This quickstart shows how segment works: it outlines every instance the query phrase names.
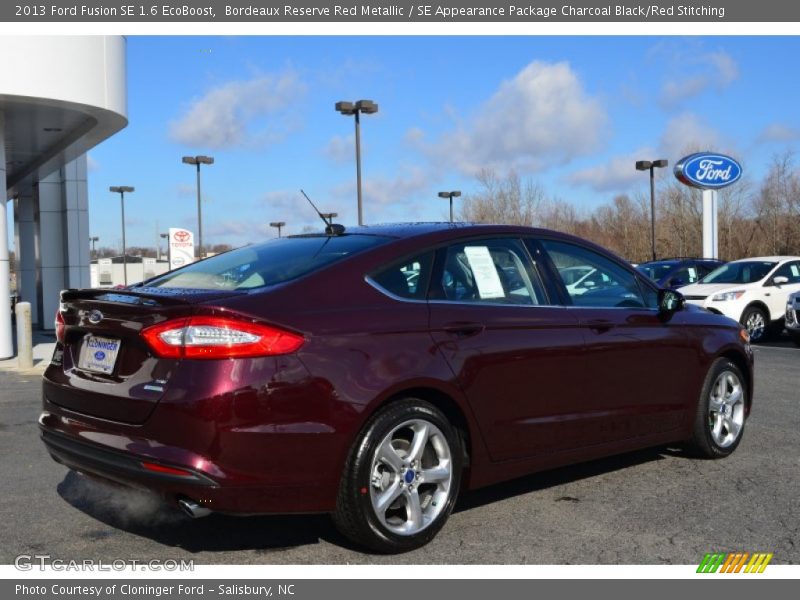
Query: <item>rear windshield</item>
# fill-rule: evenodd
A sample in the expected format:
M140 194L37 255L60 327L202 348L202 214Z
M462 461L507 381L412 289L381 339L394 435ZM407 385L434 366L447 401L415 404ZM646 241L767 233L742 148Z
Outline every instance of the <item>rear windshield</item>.
M658 281L665 277L674 269L675 265L674 263L645 263L636 267L638 270L654 281Z
M290 237L275 239L265 243L241 248L195 263L147 282L147 287L203 289L214 290L244 290L273 285L303 276L344 258L390 241L389 237L358 234L354 235L330 236L318 235Z
M701 280L701 283L749 283L756 282L767 276L767 275L777 263L765 261L746 261L742 262L728 263L714 270Z

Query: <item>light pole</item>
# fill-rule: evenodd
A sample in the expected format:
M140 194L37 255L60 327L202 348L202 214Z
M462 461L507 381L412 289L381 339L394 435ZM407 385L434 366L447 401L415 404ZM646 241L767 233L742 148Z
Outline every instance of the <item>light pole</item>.
M126 192L131 193L135 191L135 188L130 186L112 186L108 189L113 193L120 193L121 209L122 235L123 275L124 273L124 285L127 286L127 264L126 249L125 226L124 195Z
M211 165L215 163L213 157L199 155L194 157L188 156L181 157L184 164L196 165L196 180L198 224L198 259L202 261L203 253L202 220L201 201L201 183L200 170L201 164Z
M169 237L169 233L161 233L160 236L161 239L166 239L167 247L167 260L171 268L171 262Z
M278 221L280 222L270 222L270 226L278 229L278 238L282 237L281 236L281 231L282 227L284 227L286 223L282 221Z
M335 104L335 110L346 116L354 115L355 119L355 136L357 183L358 215L358 225L363 225L363 212L362 195L361 172L360 141L360 114L375 114L378 110L378 105L371 100L362 99L355 102L340 101Z
M636 161L635 165L637 170L644 171L649 169L650 175L650 193L651 215L651 248L652 260L656 261L655 223L655 202L654 179L654 169L668 166L668 159L660 159L653 161Z
M449 198L450 222L454 222L453 207L453 197L461 197L461 191L457 190L449 191L449 192L445 191L439 192L438 195L441 198Z
M95 247L96 242L100 239L98 236L93 236L89 238L89 240L91 244L91 249L92 257L96 258L96 245Z

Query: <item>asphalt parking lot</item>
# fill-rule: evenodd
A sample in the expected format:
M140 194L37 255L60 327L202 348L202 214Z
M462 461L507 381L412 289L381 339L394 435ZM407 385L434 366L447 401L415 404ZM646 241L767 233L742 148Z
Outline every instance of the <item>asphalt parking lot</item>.
M0 496L0 563L9 564L20 554L47 554L59 560L101 559L105 560L194 559L197 564L464 563L550 564L697 564L706 551L774 551L773 563L800 563L800 503L798 497L800 402L800 350L786 340L756 347L756 391L753 413L747 424L743 441L734 456L718 462L687 458L678 449L658 448L539 474L463 495L454 514L433 543L415 552L391 557L363 553L343 539L325 516L230 517L215 515L194 521L147 494L102 485L71 473L50 459L38 437L39 375L0 371L0 471L3 477L3 492Z

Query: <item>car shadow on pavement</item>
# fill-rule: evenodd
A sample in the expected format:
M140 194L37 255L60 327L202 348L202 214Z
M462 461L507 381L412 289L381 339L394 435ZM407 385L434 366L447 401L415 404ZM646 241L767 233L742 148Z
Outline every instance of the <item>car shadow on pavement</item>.
M69 471L57 488L59 495L74 508L113 529L89 531L88 536L100 538L115 534L115 530L145 537L165 546L179 547L191 553L248 550L271 552L298 546L316 544L323 540L334 545L359 552L366 551L348 540L335 529L329 515L291 515L242 517L216 514L194 520L161 497L152 493ZM644 450L538 473L461 494L454 512L466 511L498 501L630 467L681 453L663 447ZM565 495L564 501L578 501Z
M117 530L148 538L166 546L179 547L191 553L248 550L274 551L297 546L315 544L323 540L341 547L354 548L351 544L336 531L328 515L279 515L243 517L215 514L196 519L191 518L159 496L143 490L135 489L69 471L57 488L59 495L76 509L114 529L106 532L100 530L90 533L98 538L113 534Z
M665 456L684 456L683 451L664 447L655 447L642 450L540 472L475 490L462 493L453 512L466 511L499 501L604 474L649 462L663 460ZM563 501L579 501L575 498L564 496Z

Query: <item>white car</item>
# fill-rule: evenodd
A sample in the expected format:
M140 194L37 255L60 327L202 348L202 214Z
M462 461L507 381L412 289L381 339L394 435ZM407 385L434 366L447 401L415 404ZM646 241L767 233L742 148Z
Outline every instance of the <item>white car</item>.
M787 332L796 345L800 347L800 291L792 293L788 298L787 301L785 321L785 327Z
M753 342L763 341L771 331L779 331L783 325L788 295L800 290L800 256L775 256L743 259L727 263L714 270L698 282L678 289L688 303L703 307L709 310L729 317L741 323L747 330Z

